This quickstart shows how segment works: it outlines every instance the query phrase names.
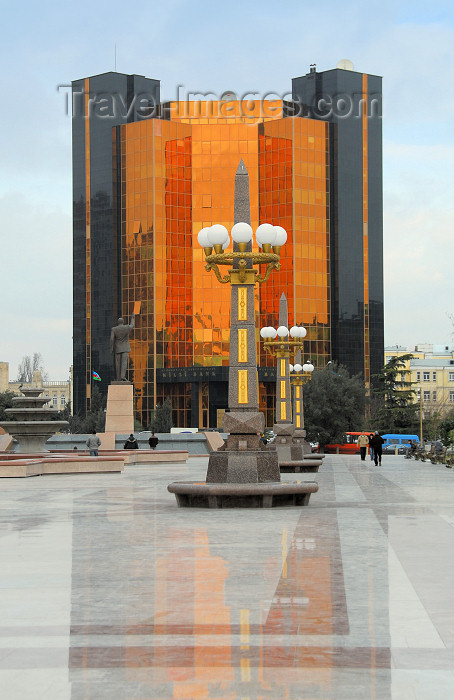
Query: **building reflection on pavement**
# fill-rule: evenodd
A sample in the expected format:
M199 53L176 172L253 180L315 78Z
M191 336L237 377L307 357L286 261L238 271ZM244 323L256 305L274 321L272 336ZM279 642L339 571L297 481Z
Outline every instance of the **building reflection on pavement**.
M178 517L180 524L161 525L158 515L146 510L140 492L131 491L120 507L113 494L113 506L107 506L104 520L97 508L83 520L83 538L75 530L72 549L82 558L73 570L70 665L72 700L101 697L113 683L113 697L160 700L200 698L234 700L258 698L338 698L338 673L360 671L364 697L387 698L390 691L389 674L375 673L390 668L389 646L375 640L376 604L388 590L382 574L386 570L385 553L375 552L358 565L357 572L364 582L364 598L358 601L360 614L364 612L368 639L351 639L337 514L334 510L324 509L286 519L284 509L274 523L261 522L262 532L248 526L246 514L221 514L221 521L202 528ZM106 537L113 544L106 555Z

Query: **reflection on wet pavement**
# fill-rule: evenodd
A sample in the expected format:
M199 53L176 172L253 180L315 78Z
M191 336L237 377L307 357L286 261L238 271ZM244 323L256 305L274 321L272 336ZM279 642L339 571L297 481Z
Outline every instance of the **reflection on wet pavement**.
M193 458L186 464L129 467L124 474L57 476L2 480L0 534L0 685L7 700L126 700L296 698L403 700L445 698L454 695L454 594L453 579L454 527L453 474L444 468L390 456L381 469L363 465L356 456L328 456L317 476L320 488L307 508L215 511L179 508L165 487L173 480L201 478L206 469L206 459Z

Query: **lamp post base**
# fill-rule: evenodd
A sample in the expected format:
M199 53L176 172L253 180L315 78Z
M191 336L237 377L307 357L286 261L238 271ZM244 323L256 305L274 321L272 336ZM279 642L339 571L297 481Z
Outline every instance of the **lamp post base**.
M312 453L311 445L307 442L306 437L306 430L298 428L296 428L293 434L293 443L301 446L304 455Z
M257 411L231 411L224 414L223 427L224 431L229 434L225 445L210 453L206 479L206 483L227 484L272 482L280 482L280 474L277 455L275 451L267 448L260 442L260 436L264 428L264 415Z
M258 484L266 482L280 482L280 474L277 452L269 450L264 446L262 450L257 444L258 450L246 449L233 450L221 449L210 454L206 480L206 484Z

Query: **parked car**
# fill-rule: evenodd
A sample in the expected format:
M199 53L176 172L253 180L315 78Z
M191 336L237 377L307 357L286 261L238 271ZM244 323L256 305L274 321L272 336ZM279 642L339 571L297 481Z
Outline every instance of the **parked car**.
M384 454L395 454L396 450L396 446L397 448L399 456L400 455L405 455L407 450L408 449L406 445L386 444L388 445L383 445L382 452Z

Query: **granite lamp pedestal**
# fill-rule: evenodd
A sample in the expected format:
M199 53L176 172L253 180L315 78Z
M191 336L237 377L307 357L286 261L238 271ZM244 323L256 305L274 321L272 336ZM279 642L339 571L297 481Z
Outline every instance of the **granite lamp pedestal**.
M260 440L260 436L265 427L264 414L257 412L245 412L233 411L224 415L223 430L229 434L225 445L218 450L210 454L206 480L206 483L261 483L281 480L276 453L267 449Z

